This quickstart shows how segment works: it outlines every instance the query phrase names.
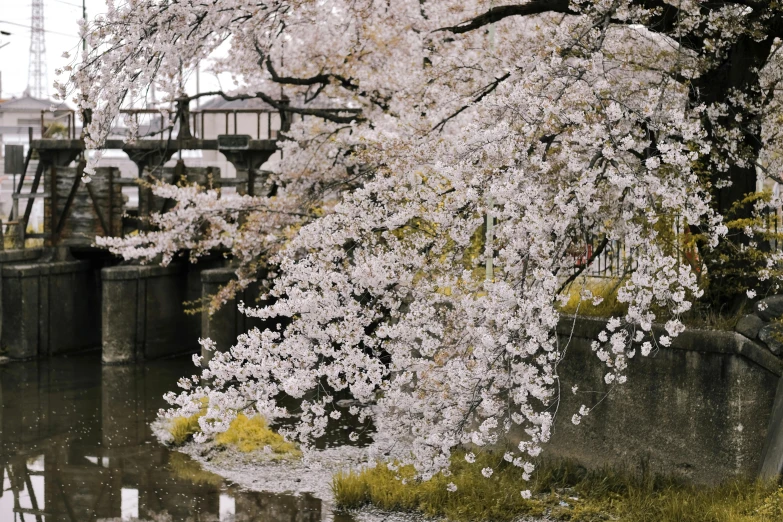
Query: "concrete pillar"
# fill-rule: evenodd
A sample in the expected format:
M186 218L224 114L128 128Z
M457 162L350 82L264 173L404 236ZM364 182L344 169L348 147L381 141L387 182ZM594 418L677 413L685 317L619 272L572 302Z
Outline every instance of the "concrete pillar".
M139 300L143 295L146 287L139 284L138 267L134 266L107 267L101 270L102 288L102 363L107 364L118 364L134 362L137 358L137 344L143 339L144 327L143 322L145 314L138 315Z
M43 250L39 248L37 249L24 249L0 250L0 266L13 264L26 263L33 261L41 257ZM2 305L2 277L0 271L0 339L2 336L2 326L3 322L2 315L3 310Z
M201 338L209 338L215 342L217 351L226 351L235 344L238 336L254 327L262 329L272 326L268 323L282 321L264 321L260 319L248 317L238 310L238 302L234 299L222 305L218 310L211 314L206 308L202 309ZM201 271L202 293L202 301L206 304L220 289L236 277L233 267L220 268ZM239 293L239 299L249 306L256 304L262 305L266 302L259 302L259 292L255 286ZM201 353L205 363L212 358L213 353L202 348Z
M182 353L197 351L201 327L197 316L185 312L186 302L197 301L200 297L199 275L205 268L223 260L206 260L198 265L141 266L135 265L104 268L101 273L103 283L102 332L102 360L104 364L124 364Z
M246 180L246 184L237 186L239 192L251 195L263 194L266 181L266 174L262 174L258 169L274 154L275 149L249 149L250 136L244 135L218 136L218 149L235 168L237 173L237 178Z
M99 282L95 278L88 261L55 261L32 264L6 265L2 267L2 321L3 327L0 342L7 350L9 358L23 359L94 348L99 345L100 334L97 325L99 300L98 293Z
M105 268L101 270L103 303L102 312L102 360L104 364L124 364L182 351L187 348L188 334L180 329L184 318L183 305L185 299L183 269L180 265L158 266L142 266L132 265Z
M209 338L215 342L219 351L226 351L235 343L238 335L244 328L244 317L237 308L237 303L234 299L226 303L219 309L211 314L207 308L208 300L219 291L218 290L236 277L233 268L218 268L216 269L204 270L201 274L203 308L202 312L201 333L202 338ZM201 348L201 354L205 363L211 359L213 352Z
M17 359L33 358L39 355L39 277L40 272L37 266L33 265L4 267L2 271L3 320L2 339L1 343L6 350L9 357Z

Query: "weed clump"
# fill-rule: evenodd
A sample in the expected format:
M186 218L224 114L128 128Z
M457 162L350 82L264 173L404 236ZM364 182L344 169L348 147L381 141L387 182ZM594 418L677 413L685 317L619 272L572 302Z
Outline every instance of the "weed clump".
M774 484L738 479L719 486L711 487L689 484L676 477L652 473L646 464L637 469L609 468L589 470L572 461L540 461L529 482L522 479L523 470L492 454L484 454L477 457L475 465L466 463L463 455L455 455L452 460L451 476L438 475L428 481L418 481L412 468L404 467L395 472L383 464L357 472L345 472L335 475L332 486L337 504L342 509L356 509L368 504L385 510L415 512L456 521L510 521L522 516L548 515L551 519L575 522L595 522L609 520L624 522L778 522L783 520L783 489ZM490 478L482 477L481 468L489 467L495 470ZM532 491L532 498L522 498L521 489ZM457 486L456 491L450 492L447 488L450 482Z
M623 316L627 311L627 304L618 301L618 290L626 280L620 279L594 278L579 278L568 286L565 290L568 300L559 307L561 312L565 314L577 314L582 316L599 317ZM585 291L589 291L593 295L601 298L600 303L593 304L592 300L581 297Z
M281 435L270 428L262 417L257 415L249 417L244 414L239 414L230 424L228 430L215 436L214 441L216 446L222 448L234 448L241 452L246 453L257 451L263 451L270 454L274 458L282 458L301 457L301 452L296 444L285 440ZM177 417L169 421L167 428L173 446L180 446L192 439L193 435L200 431L199 419L205 415L207 408L205 400L200 411L190 417Z
M282 436L268 427L266 421L260 416L248 417L241 413L231 423L229 428L226 432L218 434L215 438L216 445L233 447L242 452L267 451L275 455L289 457L302 455L296 444L285 440Z
M627 313L627 303L620 302L618 298L618 292L626 280L617 278L613 279L592 277L586 277L575 280L563 292L568 298L564 304L558 304L559 311L564 314L598 318L621 317ZM732 331L740 318L748 312L747 307L742 305L733 310L717 310L708 306L704 303L694 300L694 308L678 317L687 326L693 328ZM655 313L658 321L662 323L672 316L669 311L654 305L652 309ZM595 305L592 299L586 299L581 297L587 291L601 300Z
M167 429L171 436L171 443L175 446L180 446L190 440L194 434L201 430L198 421L206 412L206 407L204 407L197 413L188 417L176 417L169 422Z
M428 481L416 481L413 467L400 467L397 472L389 470L386 465L380 463L361 472L338 473L333 480L333 490L338 507L346 509L354 509L370 504L384 510L395 511L420 512L428 516L445 516L453 520L477 521L482 520L510 520L519 515L544 515L544 508L534 501L523 498L520 494L520 489L526 489L527 485L522 479L523 469L504 466L502 474L497 471L489 480L481 475L481 468L489 466L494 467L498 465L498 459L490 455L478 456L475 464L468 464L463 458L455 457L452 462L452 476L437 475ZM446 487L453 482L457 487L457 491L449 492Z

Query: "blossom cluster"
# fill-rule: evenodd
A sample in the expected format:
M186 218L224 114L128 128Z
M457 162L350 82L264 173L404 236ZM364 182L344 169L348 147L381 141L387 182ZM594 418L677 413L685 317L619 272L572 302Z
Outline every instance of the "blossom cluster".
M200 375L181 381L182 392L166 396L173 406L165 415L188 415L209 404L200 422L203 438L225 429L236 413L251 408L273 421L298 414L285 434L306 444L324 434L329 423L344 421L334 402L338 394L350 393L357 403L348 413L362 421L371 417L377 430L372 448L379 455L414 465L423 479L445 471L456 448L487 448L522 434L505 459L531 473L531 461L550 439L561 386L557 368L567 350L556 334L559 300L575 269L571 252L593 237L624 241L636 263L617 294L628 313L611 319L593 346L609 387L624 383L630 359L669 344L684 328L678 319L701 293L695 272L660 243L658 221L673 214L701 229L711 249L726 231L709 193L717 184L701 175L705 165L732 179L753 167L755 152L743 146L747 129L732 114L758 112L765 101L740 96L741 84L726 90L727 99L703 97L694 86L710 79L736 42L762 38L757 31L776 15L729 3L678 2L676 20L661 15L663 8L626 0L534 1L519 5L472 0L396 1L228 0L167 2L134 0L110 10L85 31L89 45L72 77L80 107L94 110L87 144L99 148L121 105L137 98L152 83L172 100L183 97L181 76L227 43L232 51L211 61L213 70L232 72L236 88L222 96L272 99L283 89L293 110L307 116L294 124L280 143L282 158L270 166L268 196L239 196L191 187L155 186L157 194L178 200L174 210L153 218L156 230L130 238L103 239L101 243L127 258L168 261L185 248L195 257L217 247L230 251L238 265L240 286L252 283L263 265L270 305L242 307L245 313L279 326L245 332L228 352L216 353ZM319 113L312 103L359 110L336 118ZM667 310L666 336L654 337L655 310ZM297 412L283 405L280 396L297 398ZM761 65L755 80L776 81ZM571 417L576 424L590 411L585 405Z

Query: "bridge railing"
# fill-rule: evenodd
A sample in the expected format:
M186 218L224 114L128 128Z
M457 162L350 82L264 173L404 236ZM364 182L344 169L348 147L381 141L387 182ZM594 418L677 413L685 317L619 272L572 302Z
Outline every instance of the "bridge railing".
M279 131L281 120L279 111L269 108L256 108L252 109L205 109L184 111L184 115L187 119L187 127L192 137L202 139L215 139L217 135L248 134L253 138L259 140L276 140ZM149 118L148 123L150 128L144 137L158 137L163 130L171 129L176 136L183 128L182 121L178 121L172 126L169 119L176 111L172 109L122 109L120 115L130 115L137 127L142 125L145 116ZM237 132L241 127L244 131L251 130L254 132Z
M191 110L186 107L181 110L176 122L171 123L171 116L178 112L174 106L166 108L126 109L120 110L120 118L130 116L137 128L147 126L146 131L141 134L140 139L161 139L165 131L170 130L179 138L215 139L219 135L250 135L252 140L277 140L280 132L286 130L297 117L303 120L308 116L286 111L280 111L271 107L265 108L225 108ZM57 138L73 140L79 138L76 125L76 110L57 110L57 114L53 119L51 111L42 110L40 118L40 130L42 138ZM57 135L51 126L52 122L63 122L66 130L65 135ZM359 112L355 109L323 109L327 112ZM117 133L124 129L118 121L114 127Z
M42 138L54 138L59 137L54 135L53 123L64 123L66 135L62 139L78 139L76 128L76 111L68 109L58 109L54 115L51 111L45 110L41 110L40 119L40 132Z
M251 126L255 132L249 133L252 138L259 140L276 140L280 129L280 112L274 109L260 108L256 109L205 109L186 112L190 129L194 138L207 139L206 130L211 123L214 129L212 140L219 134L249 134L246 132L237 132L241 125L245 130ZM72 110L57 111L63 113L51 119L51 111L42 110L40 116L40 133L43 138L77 139L76 112ZM167 109L122 109L120 115L130 115L137 126L141 125L145 116L149 118L149 124L151 128L145 137L158 137L161 131L169 128L169 116L176 111ZM63 122L67 133L63 136L54 134L51 126L52 122ZM179 121L172 128L176 134L182 127ZM240 125L239 117L243 120ZM250 118L251 125L247 125Z

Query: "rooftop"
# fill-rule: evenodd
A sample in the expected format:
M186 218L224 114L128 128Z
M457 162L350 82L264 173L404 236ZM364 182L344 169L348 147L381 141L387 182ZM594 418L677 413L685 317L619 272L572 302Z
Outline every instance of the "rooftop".
M0 100L0 112L29 112L45 110L49 110L55 105L55 111L68 110L72 108L65 103L57 103L50 100L36 98L29 96L24 96L17 98L16 97L4 100Z

